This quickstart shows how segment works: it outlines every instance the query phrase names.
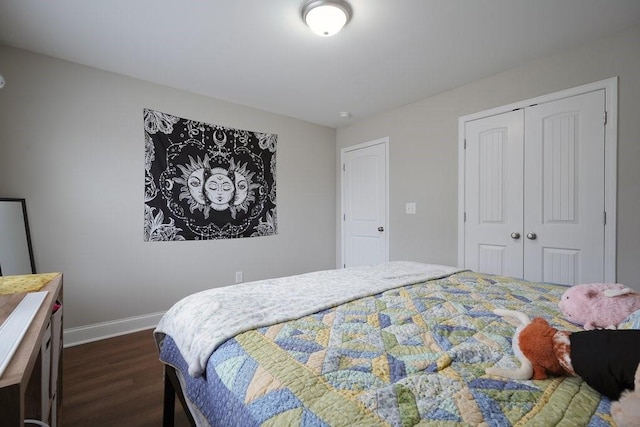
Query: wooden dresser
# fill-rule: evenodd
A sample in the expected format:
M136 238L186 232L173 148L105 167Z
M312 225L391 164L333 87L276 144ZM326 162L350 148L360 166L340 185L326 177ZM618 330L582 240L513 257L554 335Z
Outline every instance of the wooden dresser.
M4 427L22 427L26 418L45 422L52 427L60 425L62 402L62 314L63 308L62 273L47 275L13 276L26 282L39 279L45 285L38 291L47 291L45 298L0 379L0 424ZM0 295L0 324L2 324L24 297L26 293L17 293L8 295Z

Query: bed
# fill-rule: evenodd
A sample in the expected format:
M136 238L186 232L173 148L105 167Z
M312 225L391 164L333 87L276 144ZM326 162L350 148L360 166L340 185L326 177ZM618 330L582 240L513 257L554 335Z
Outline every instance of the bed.
M547 426L552 425L593 426L613 425L609 400L576 377L558 377L540 381L510 380L484 373L488 366L511 368L519 366L510 346L517 321L495 315L494 308L523 311L531 317L542 316L556 328L575 331L581 329L563 318L557 304L566 286L529 282L508 277L475 273L451 267L410 262L393 262L374 266L330 270L212 289L188 296L175 304L163 317L154 333L161 361L165 364L165 425L172 425L175 393L183 403L192 424L200 426L341 426L476 425L499 426L518 425Z

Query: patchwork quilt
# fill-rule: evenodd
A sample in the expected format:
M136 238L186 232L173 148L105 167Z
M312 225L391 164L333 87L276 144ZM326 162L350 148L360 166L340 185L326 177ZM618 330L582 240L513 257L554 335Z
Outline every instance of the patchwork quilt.
M172 336L166 335L160 346L160 359L181 371L185 395L204 425L219 426L452 426L456 425L505 426L515 425L544 426L611 426L610 402L577 377L561 377L538 381L510 380L485 374L485 368L496 365L507 368L519 366L510 346L516 324L491 312L496 308L523 311L531 317L542 316L558 329L580 330L564 318L556 305L566 287L462 271L440 278L401 286L357 299L294 319L241 332L218 346L208 359L204 375L195 377L188 374L189 367Z

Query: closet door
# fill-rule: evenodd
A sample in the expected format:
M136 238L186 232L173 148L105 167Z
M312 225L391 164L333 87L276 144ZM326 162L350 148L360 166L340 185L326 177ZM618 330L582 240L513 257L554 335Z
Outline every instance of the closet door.
M605 90L592 92L530 107L525 110L525 136L524 169L525 173L524 220L524 277L529 280L572 284L604 281L604 241L605 233L604 216L605 208L604 145L605 137L604 132Z
M465 137L466 141L465 158L465 257L464 266L478 272L523 277L523 238L521 234L523 227L523 126L524 114L523 110L517 110L465 123Z

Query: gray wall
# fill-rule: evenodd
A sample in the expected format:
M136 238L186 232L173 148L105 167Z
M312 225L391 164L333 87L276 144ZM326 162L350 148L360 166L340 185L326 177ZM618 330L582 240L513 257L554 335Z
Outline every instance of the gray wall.
M390 260L403 259L457 265L458 117L612 77L619 76L617 238L617 280L640 291L640 166L640 36L640 26L635 26L618 34L463 86L397 109L358 122L337 132L337 160L342 148L387 136L390 140ZM417 215L404 215L405 202L417 202ZM342 256L337 244L337 260Z
M164 311L181 297L199 290L233 284L236 271L243 271L246 281L335 267L335 130L301 121L172 89L28 52L0 46L0 71L8 82L0 92L0 197L26 197L38 272L60 271L64 273L65 329ZM242 129L278 134L277 161L277 200L279 235L270 237L194 242L143 242L144 144L143 111L146 107L197 120Z

